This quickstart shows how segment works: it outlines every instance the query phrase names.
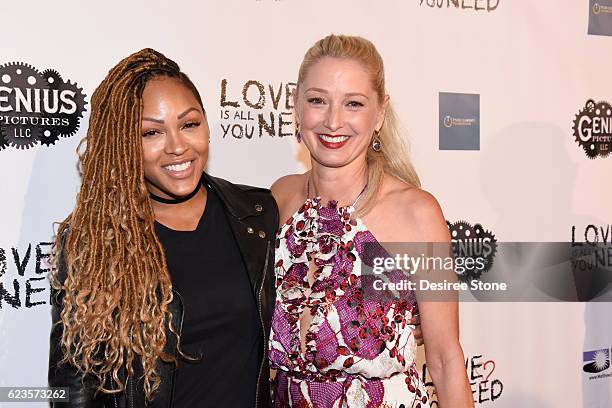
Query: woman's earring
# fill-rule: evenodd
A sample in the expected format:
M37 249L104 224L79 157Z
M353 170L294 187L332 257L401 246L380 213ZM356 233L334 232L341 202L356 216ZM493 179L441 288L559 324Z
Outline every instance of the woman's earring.
M375 130L374 132L374 136L372 140L372 150L376 152L380 152L382 149L382 143L379 137L379 131Z
M295 136L298 143L301 143L302 137L302 136L299 129L299 123L296 123L296 125Z

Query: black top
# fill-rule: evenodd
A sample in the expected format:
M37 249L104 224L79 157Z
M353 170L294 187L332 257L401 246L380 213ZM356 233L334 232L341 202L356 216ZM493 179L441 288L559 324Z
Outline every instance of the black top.
M220 199L214 191L207 189L208 195L204 213L194 231L176 231L156 222L156 231L165 251L168 268L175 288L180 294L184 305L184 316L181 339L182 351L192 357L203 356L199 362L193 362L180 358L175 383L174 407L254 407L257 378L262 357L263 335L256 303L246 269Z

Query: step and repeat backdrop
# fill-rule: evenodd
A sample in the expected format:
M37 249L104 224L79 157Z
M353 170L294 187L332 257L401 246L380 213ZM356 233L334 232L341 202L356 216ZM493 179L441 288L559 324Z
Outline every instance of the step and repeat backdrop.
M176 60L201 91L211 128L209 172L236 182L266 186L282 175L308 170L308 155L293 137L292 100L298 68L305 51L318 39L330 33L359 35L374 41L385 61L388 91L411 147L411 157L424 185L439 201L454 237L478 243L485 252L494 243L515 242L611 243L612 105L612 0L533 1L509 0L310 0L242 0L173 2L147 1L85 3L72 1L2 4L0 36L0 386L46 386L50 321L49 260L54 223L63 219L72 209L79 184L76 147L88 128L90 95L112 66L125 56L149 46ZM605 302L467 302L460 305L461 339L476 407L513 408L612 407L612 304ZM435 402L434 388L421 350L418 367Z

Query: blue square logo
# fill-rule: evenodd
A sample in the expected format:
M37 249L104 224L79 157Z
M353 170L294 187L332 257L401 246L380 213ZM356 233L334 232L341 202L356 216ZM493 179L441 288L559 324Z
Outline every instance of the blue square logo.
M583 362L586 363L583 367L583 371L590 373L598 373L607 370L610 366L610 349L601 349L585 352L583 352Z
M480 150L480 111L479 94L449 93L439 92L439 150Z
M612 0L589 0L589 15L588 34L597 35L612 36Z

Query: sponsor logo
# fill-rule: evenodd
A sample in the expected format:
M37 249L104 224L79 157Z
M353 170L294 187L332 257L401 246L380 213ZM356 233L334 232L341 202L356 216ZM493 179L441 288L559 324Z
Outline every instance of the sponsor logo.
M603 5L603 6L598 3L595 3L593 6L593 13L597 15L598 14L603 13L612 14L612 6Z
M490 12L495 11L499 6L501 0L419 0L419 6L427 6L427 7L440 9L447 8L445 9L451 8L463 10L481 11Z
M294 135L292 116L293 102L293 96L296 86L295 82L282 82L275 84L268 84L255 80L246 81L242 86L235 87L228 79L223 79L221 83L220 102L220 121L222 138L249 139L267 136L281 138Z
M612 36L612 0L589 0L589 7L588 34L593 35L597 35Z
M583 362L586 363L583 367L583 372L594 373L599 373L606 370L610 368L610 349L601 349L599 350L589 351L583 353Z
M8 63L0 67L0 150L8 146L12 146L19 149L28 149L39 143L46 146L54 145L59 138L72 136L78 131L86 104L84 91L69 80L64 80L57 71L50 69L40 72L33 66L23 63Z
M605 157L609 155L612 145L612 107L608 102L602 101L597 103L593 100L588 100L584 106L575 117L573 124L573 133L575 140L584 150L587 157L594 159L598 157Z
M610 369L610 349L606 348L602 349L583 352L583 371L586 373L598 374ZM612 377L612 373L607 373L594 376L590 376L589 379L595 379L599 378Z
M476 119L472 118L455 118L447 115L444 119L444 126L448 128L455 126L474 126L476 123Z
M470 281L475 279L479 279L481 275L491 269L497 249L497 242L494 234L490 231L485 229L481 224L477 223L473 225L465 221L458 221L454 223L446 222L451 236L452 253L457 257L484 258L484 267L480 268L466 269L464 273L458 274L460 281Z
M479 94L447 93L442 91L439 95L439 150L480 150L480 109Z

